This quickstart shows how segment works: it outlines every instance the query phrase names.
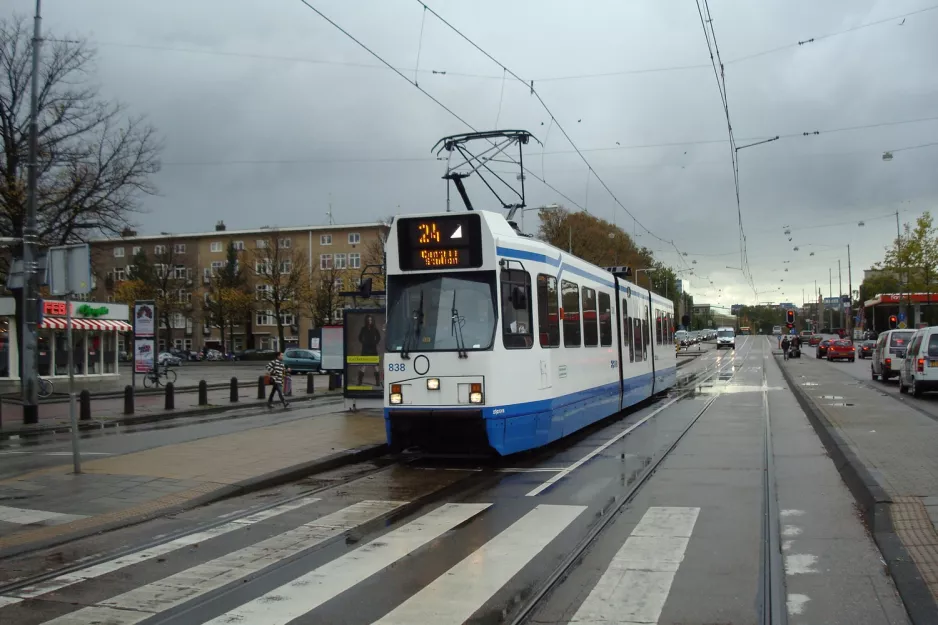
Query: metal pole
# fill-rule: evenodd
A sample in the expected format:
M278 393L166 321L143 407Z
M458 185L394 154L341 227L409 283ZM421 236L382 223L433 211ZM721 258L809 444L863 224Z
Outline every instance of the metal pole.
M832 268L829 268L829 297L832 297ZM832 331L833 329L833 308L831 308L829 316L829 330Z
M851 261L850 244L847 245L848 259L848 295L850 299L850 313L848 316L848 326L849 336L853 338L853 325L854 310L852 304L852 276Z
M841 262L838 258L838 268L839 290L840 317L840 327L846 328L844 321L844 306L842 288L842 283Z
M39 58L41 46L41 0L36 0L36 10L34 20L34 35L32 41L32 62L30 116L28 146L27 211L23 232L23 254L24 282L22 292L22 341L23 347L21 376L23 393L23 423L34 424L39 420L38 402L37 357L38 352L37 323L37 299L38 295L37 266L38 255L37 244L37 200L36 196L38 172L38 120L39 74Z
M69 395L69 419L71 430L71 438L73 458L73 468L75 474L81 474L79 443L78 425L76 409L76 398L74 390L74 371L72 305L70 288L65 294L66 310L66 331L67 353L67 363L69 375L68 391ZM68 272L68 260L65 261L65 284L70 286Z
M899 270L900 293L899 302L899 312L902 313L902 299L903 291L901 275L901 237L899 215L898 208L896 212L897 240L896 246L897 250L897 259L900 263Z

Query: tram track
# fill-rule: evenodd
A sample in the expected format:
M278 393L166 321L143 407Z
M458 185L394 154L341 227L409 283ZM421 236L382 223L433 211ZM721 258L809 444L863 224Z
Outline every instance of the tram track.
M764 449L763 498L762 559L760 568L761 580L761 603L760 624L765 625L787 625L787 595L785 587L785 571L782 556L780 525L780 517L776 487L776 480L770 409L769 405L765 350L766 342L762 342L762 405L764 420Z

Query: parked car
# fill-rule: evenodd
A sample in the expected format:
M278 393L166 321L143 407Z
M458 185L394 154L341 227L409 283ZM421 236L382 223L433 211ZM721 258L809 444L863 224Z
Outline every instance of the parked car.
M875 347L876 341L872 340L865 340L856 347L857 357L862 359L871 358Z
M849 340L831 340L826 351L826 357L828 361L832 361L840 359L845 359L851 362L855 362L855 351L853 342Z
M285 351L283 360L284 366L289 373L300 373L319 372L321 368L321 353L319 350L303 349L289 349Z
M871 379L886 381L891 377L898 377L912 336L916 332L913 330L890 330L879 335L875 346L871 363Z
M162 366L180 366L183 360L169 352L161 352L158 356L158 364Z
M901 393L909 393L918 398L923 392L938 391L938 327L932 326L917 330L909 342L909 346L899 374L899 389Z

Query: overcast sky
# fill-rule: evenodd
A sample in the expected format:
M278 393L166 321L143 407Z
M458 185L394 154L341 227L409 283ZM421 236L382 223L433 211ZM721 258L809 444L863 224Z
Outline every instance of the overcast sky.
M207 230L220 218L233 228L327 223L329 201L337 223L445 209L444 164L431 158L430 149L439 137L469 130L419 91L377 61L297 0L44 0L45 32L89 38L99 50L96 77L104 94L148 115L166 141L158 197L148 198L140 223L142 232ZM740 265L734 192L726 125L695 0L647 0L427 2L454 25L535 87L614 194L647 228L689 254L684 258L639 229L594 178L587 192L587 170L555 126L525 86L501 79L502 70L428 13L420 37L423 9L413 0L309 0L412 79L420 45L418 83L475 127L529 129L547 147L527 146L525 158L532 170L591 212L640 234L636 240L676 267L697 259L690 282L697 301L725 305L754 299L740 272L724 268ZM837 259L842 259L844 293L847 288L846 244L851 243L854 289L895 233L895 210L904 223L938 204L938 146L896 152L892 162L882 161L883 151L938 142L938 119L840 132L826 130L938 117L938 9L825 38L821 36L932 6L928 0L709 0L725 70L730 111L738 146L772 136L821 130L821 135L789 138L740 151L740 189L752 271L762 300L800 302L817 281L827 295L829 267L837 293ZM529 177L528 204L569 203ZM5 13L31 14L31 0L0 0ZM479 207L497 208L481 190L473 195ZM747 59L733 60L784 46L790 47Z

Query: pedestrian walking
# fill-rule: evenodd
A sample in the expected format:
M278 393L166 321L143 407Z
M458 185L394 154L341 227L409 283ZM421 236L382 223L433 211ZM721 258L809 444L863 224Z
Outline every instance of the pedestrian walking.
M283 362L283 356L282 352L278 352L276 357L267 364L267 370L271 380L272 389L268 398L268 407L272 408L275 393L279 395L280 400L285 408L289 405L284 396L283 392L283 388L285 373L285 368Z
M783 359L787 361L789 354L790 341L787 335L782 338L781 342L781 346L783 353Z

